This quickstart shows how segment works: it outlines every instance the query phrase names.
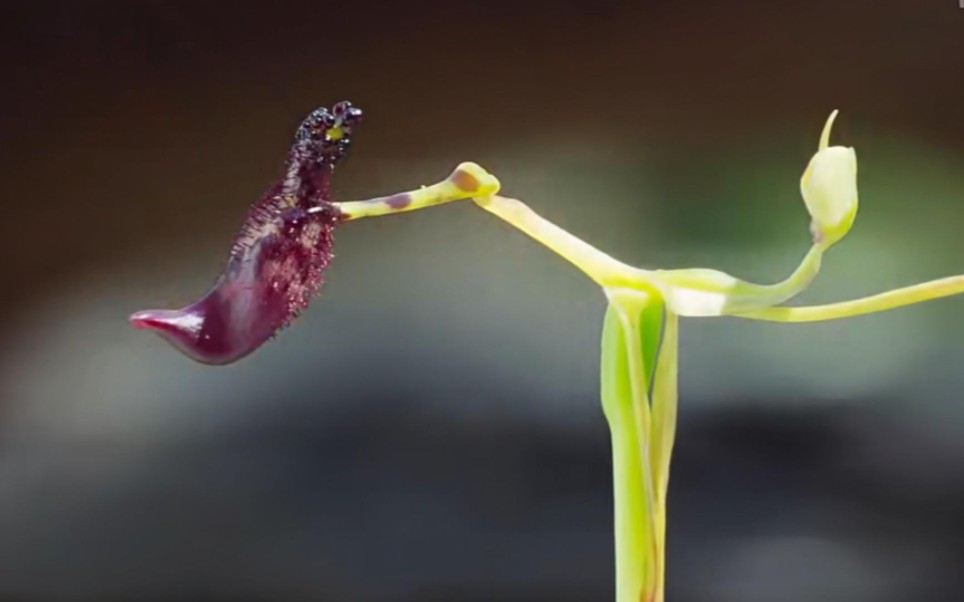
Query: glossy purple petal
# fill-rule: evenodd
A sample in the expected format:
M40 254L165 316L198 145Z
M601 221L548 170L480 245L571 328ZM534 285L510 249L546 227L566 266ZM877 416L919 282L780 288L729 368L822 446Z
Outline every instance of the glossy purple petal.
M282 176L251 209L236 238L224 270L210 291L199 300L181 309L139 311L129 318L134 327L152 329L189 357L206 364L228 364L250 354L296 318L320 288L325 270L332 259L333 230L340 220L340 213L329 197L329 180L335 165L347 152L353 128L360 122L361 111L344 101L331 109L315 109L299 127Z

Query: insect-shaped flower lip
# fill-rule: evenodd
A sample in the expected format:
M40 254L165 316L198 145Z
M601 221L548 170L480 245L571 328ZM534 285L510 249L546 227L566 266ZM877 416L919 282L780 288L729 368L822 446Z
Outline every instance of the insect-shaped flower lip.
M139 311L129 318L133 326L154 331L188 356L200 362L217 365L231 363L251 353L297 318L323 283L325 270L332 260L333 230L343 217L337 206L330 201L329 180L334 166L347 150L352 130L361 120L361 111L344 101L331 109L315 109L300 125L289 153L284 174L251 208L236 237L223 272L209 291L196 302L177 310L162 309Z

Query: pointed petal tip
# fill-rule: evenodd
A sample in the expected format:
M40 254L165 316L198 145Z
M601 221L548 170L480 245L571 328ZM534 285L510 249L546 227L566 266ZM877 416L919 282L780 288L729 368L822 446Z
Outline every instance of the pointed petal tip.
M134 313L129 316L129 321L131 325L138 329L157 329L172 326L172 314L178 313L170 310L142 310Z
M840 110L834 109L829 116L823 129L818 147L819 150L823 150L829 147L829 140L833 124Z
M136 328L139 329L151 328L155 326L154 321L155 319L151 310L145 310L136 312L130 315L128 319L131 325Z
M164 335L176 335L190 339L195 339L203 323L203 317L198 313L182 310L149 309L136 312L130 315L129 321L136 329L149 329Z
M187 308L180 310L172 310L154 309L137 311L129 316L128 320L133 327L140 330L149 330L160 336L189 358L204 364L219 365L233 362L249 352L249 350L225 349L220 340L209 337L202 337L201 332L204 320L201 314Z

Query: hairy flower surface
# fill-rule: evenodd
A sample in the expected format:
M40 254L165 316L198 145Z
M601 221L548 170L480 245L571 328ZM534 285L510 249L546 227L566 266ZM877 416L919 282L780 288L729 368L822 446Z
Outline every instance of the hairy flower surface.
M283 175L250 210L235 239L223 272L210 291L199 300L181 309L139 311L129 318L136 327L153 329L194 360L209 364L226 364L246 356L294 320L320 288L325 270L332 259L333 229L341 218L341 212L330 200L329 181L335 165L343 158L350 144L352 131L361 120L361 111L345 101L330 109L317 108L300 125L289 153Z

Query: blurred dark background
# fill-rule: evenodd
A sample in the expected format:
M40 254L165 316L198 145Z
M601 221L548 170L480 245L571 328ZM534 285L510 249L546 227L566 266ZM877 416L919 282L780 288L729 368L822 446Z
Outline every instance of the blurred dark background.
M587 279L518 233L466 204L352 224L338 230L337 257L322 295L295 327L237 366L215 369L192 364L157 338L128 327L126 315L144 307L181 306L201 293L217 273L244 210L278 174L294 128L309 109L347 98L366 109L366 121L334 183L339 198L363 198L434 182L462 160L476 160L501 177L505 191L618 257L648 267L714 266L756 281L780 280L794 266L810 242L797 184L830 109L841 109L834 141L858 148L862 212L849 238L831 253L806 302L835 301L964 270L964 12L955 0L420 2L99 1L5 2L0 6L0 269L0 600L56 600L591 601L613 599L609 443L597 396L598 338L605 299ZM800 326L696 319L683 323L680 425L669 509L669 600L676 602L964 600L964 303L954 299L850 321Z

